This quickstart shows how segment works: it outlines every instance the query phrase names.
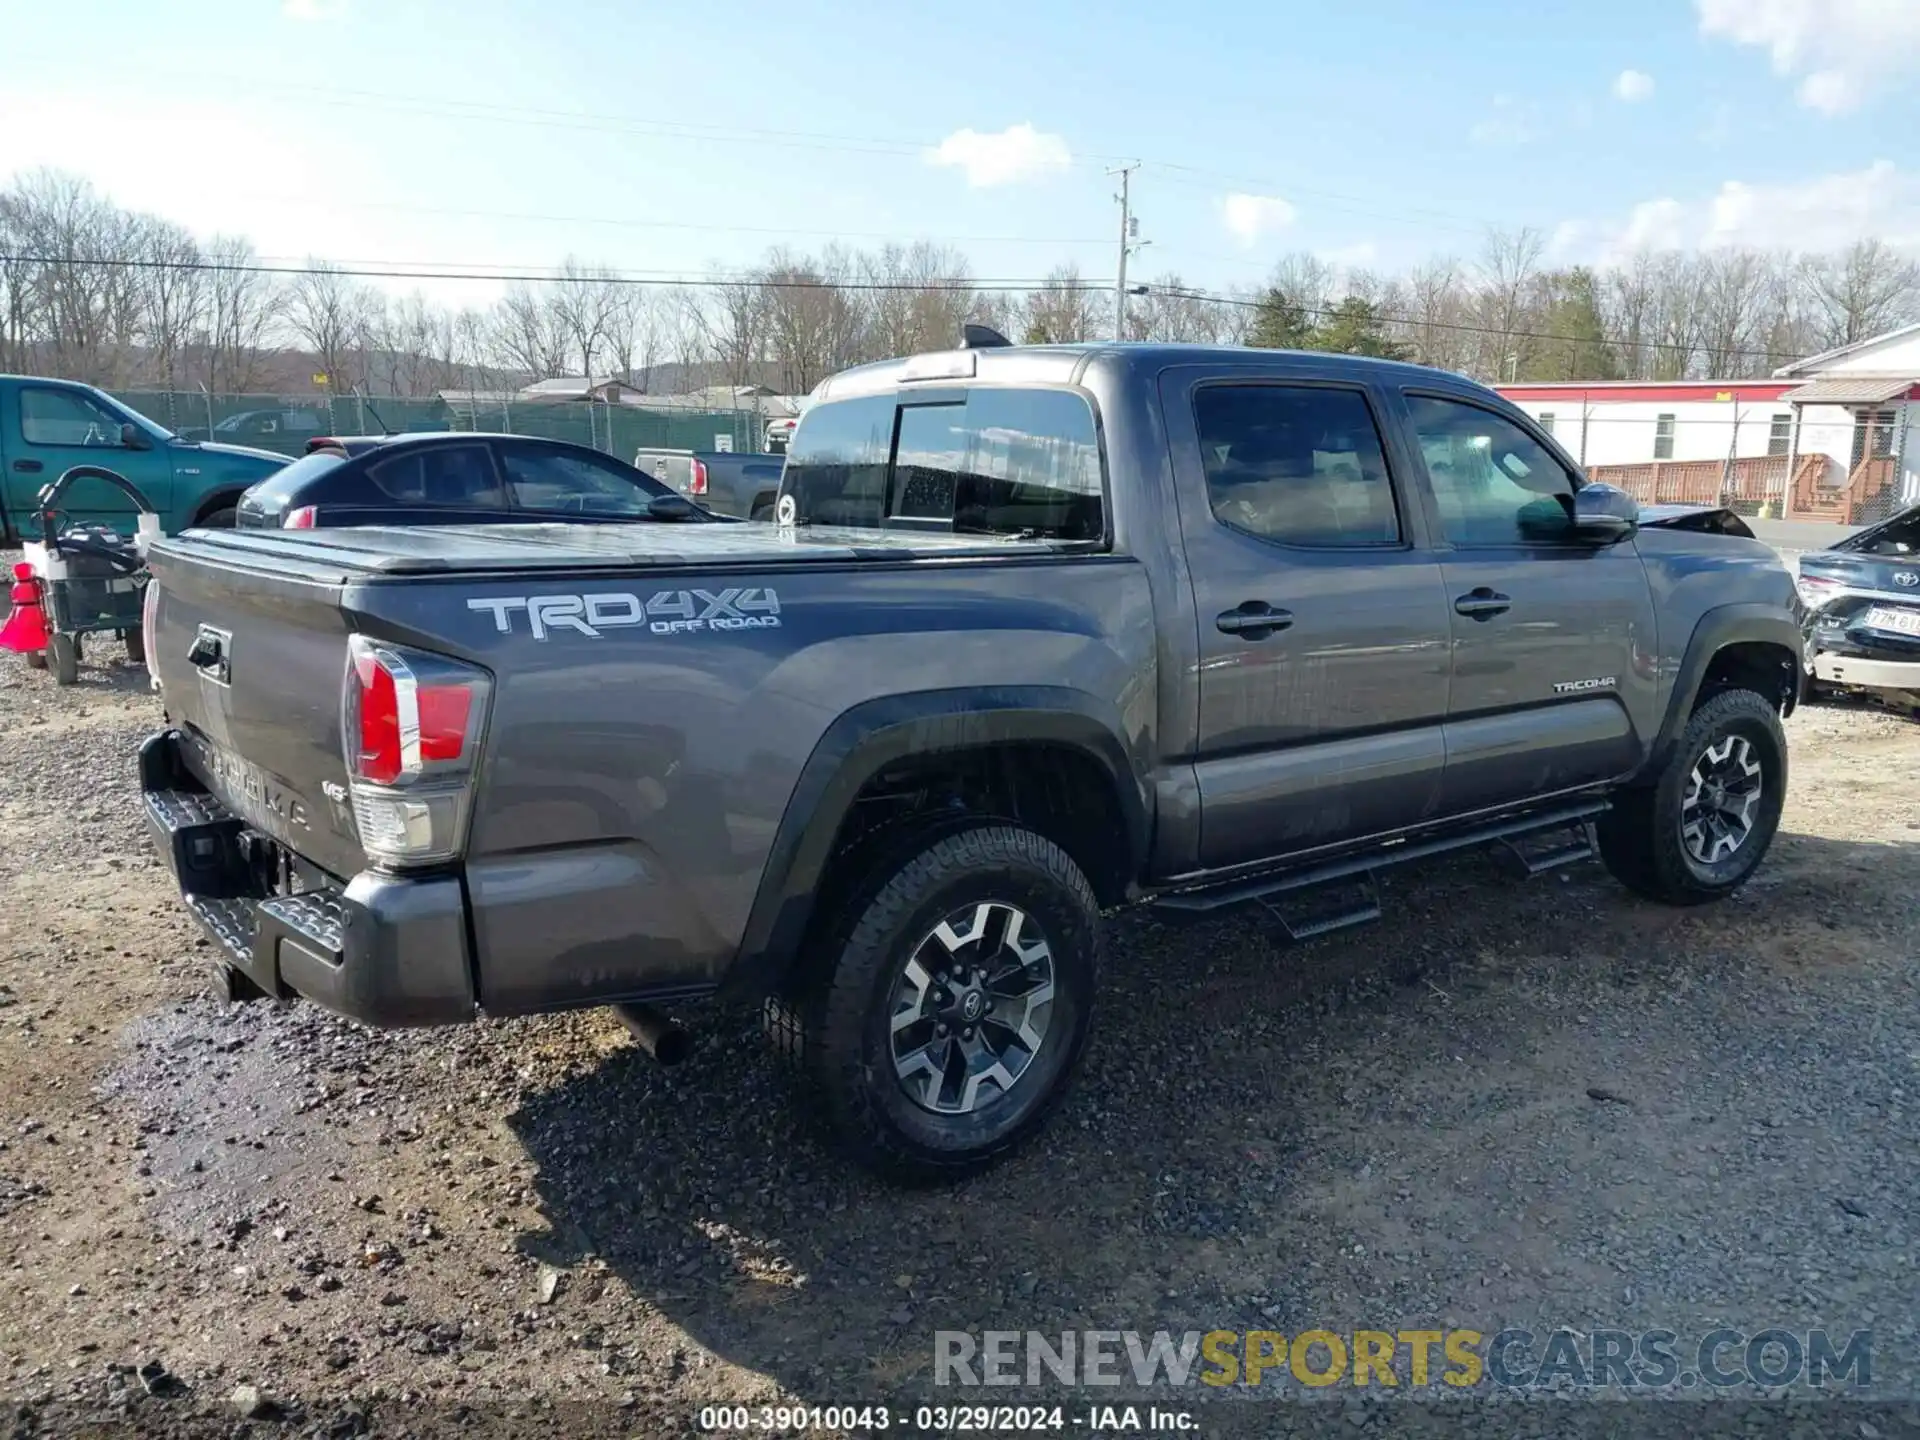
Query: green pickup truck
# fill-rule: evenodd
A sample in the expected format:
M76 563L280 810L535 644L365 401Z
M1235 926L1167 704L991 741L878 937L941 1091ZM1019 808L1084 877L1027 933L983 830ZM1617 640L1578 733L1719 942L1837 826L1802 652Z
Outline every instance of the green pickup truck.
M99 465L123 475L150 500L168 534L192 526L232 526L236 501L243 491L288 463L288 456L246 447L183 440L92 386L64 380L0 375L0 542L37 537L36 498L42 487L76 464ZM77 482L62 509L70 521L105 521L126 532L132 529L134 515L126 500L105 483Z

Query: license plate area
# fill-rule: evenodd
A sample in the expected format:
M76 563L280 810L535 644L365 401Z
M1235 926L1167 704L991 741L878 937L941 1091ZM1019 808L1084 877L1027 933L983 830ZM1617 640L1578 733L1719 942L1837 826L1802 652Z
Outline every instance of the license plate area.
M1866 611L1859 623L1863 628L1920 638L1920 610L1908 610L1874 605Z

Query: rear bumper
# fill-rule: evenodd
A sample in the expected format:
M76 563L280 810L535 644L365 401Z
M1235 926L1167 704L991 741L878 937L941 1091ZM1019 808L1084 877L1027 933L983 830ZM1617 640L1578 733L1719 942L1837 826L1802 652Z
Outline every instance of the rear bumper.
M148 738L139 752L143 802L150 837L181 888L183 901L221 953L221 959L272 997L306 999L370 1025L388 1027L436 1025L471 1020L477 1011L464 885L457 875L405 878L364 871L343 885L325 884L294 895L269 895L258 881L253 838L243 821L196 782L176 755L176 733L164 730Z
M1881 689L1920 690L1920 660L1901 660L1879 659L1823 651L1815 654L1811 663L1814 679L1830 683Z

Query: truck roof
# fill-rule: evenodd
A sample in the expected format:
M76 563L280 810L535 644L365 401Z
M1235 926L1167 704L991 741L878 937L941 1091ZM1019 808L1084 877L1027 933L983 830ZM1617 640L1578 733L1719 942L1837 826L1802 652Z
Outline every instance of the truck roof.
M1389 376L1399 383L1423 377L1481 390L1491 397L1496 393L1460 374L1405 362L1345 354L1161 342L1096 342L1076 344L1007 346L928 352L854 367L824 380L811 395L814 403L897 388L902 385L976 380L1002 384L1078 384L1095 369L1116 381L1184 364L1269 372L1298 372L1306 368L1321 376L1358 378Z

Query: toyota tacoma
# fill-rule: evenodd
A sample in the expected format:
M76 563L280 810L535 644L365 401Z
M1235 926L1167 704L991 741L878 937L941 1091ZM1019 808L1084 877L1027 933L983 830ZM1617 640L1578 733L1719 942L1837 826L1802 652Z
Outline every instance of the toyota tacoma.
M1258 899L1296 936L1372 918L1382 866L1466 847L1491 847L1523 874L1597 855L1634 892L1680 906L1726 897L1761 863L1779 822L1789 766L1782 725L1802 686L1802 609L1782 563L1726 511L1641 512L1623 492L1588 482L1549 433L1484 387L1439 371L1354 357L1161 346L982 345L855 368L824 383L797 429L770 526L540 525L194 533L152 545L147 635L167 720L139 755L147 820L235 995L301 997L374 1025L409 1026L610 1004L658 1055L675 1036L660 1008L719 992L760 1000L835 1133L863 1163L908 1177L961 1173L999 1156L1039 1128L1074 1074L1098 1003L1104 913L1131 904L1187 914Z

